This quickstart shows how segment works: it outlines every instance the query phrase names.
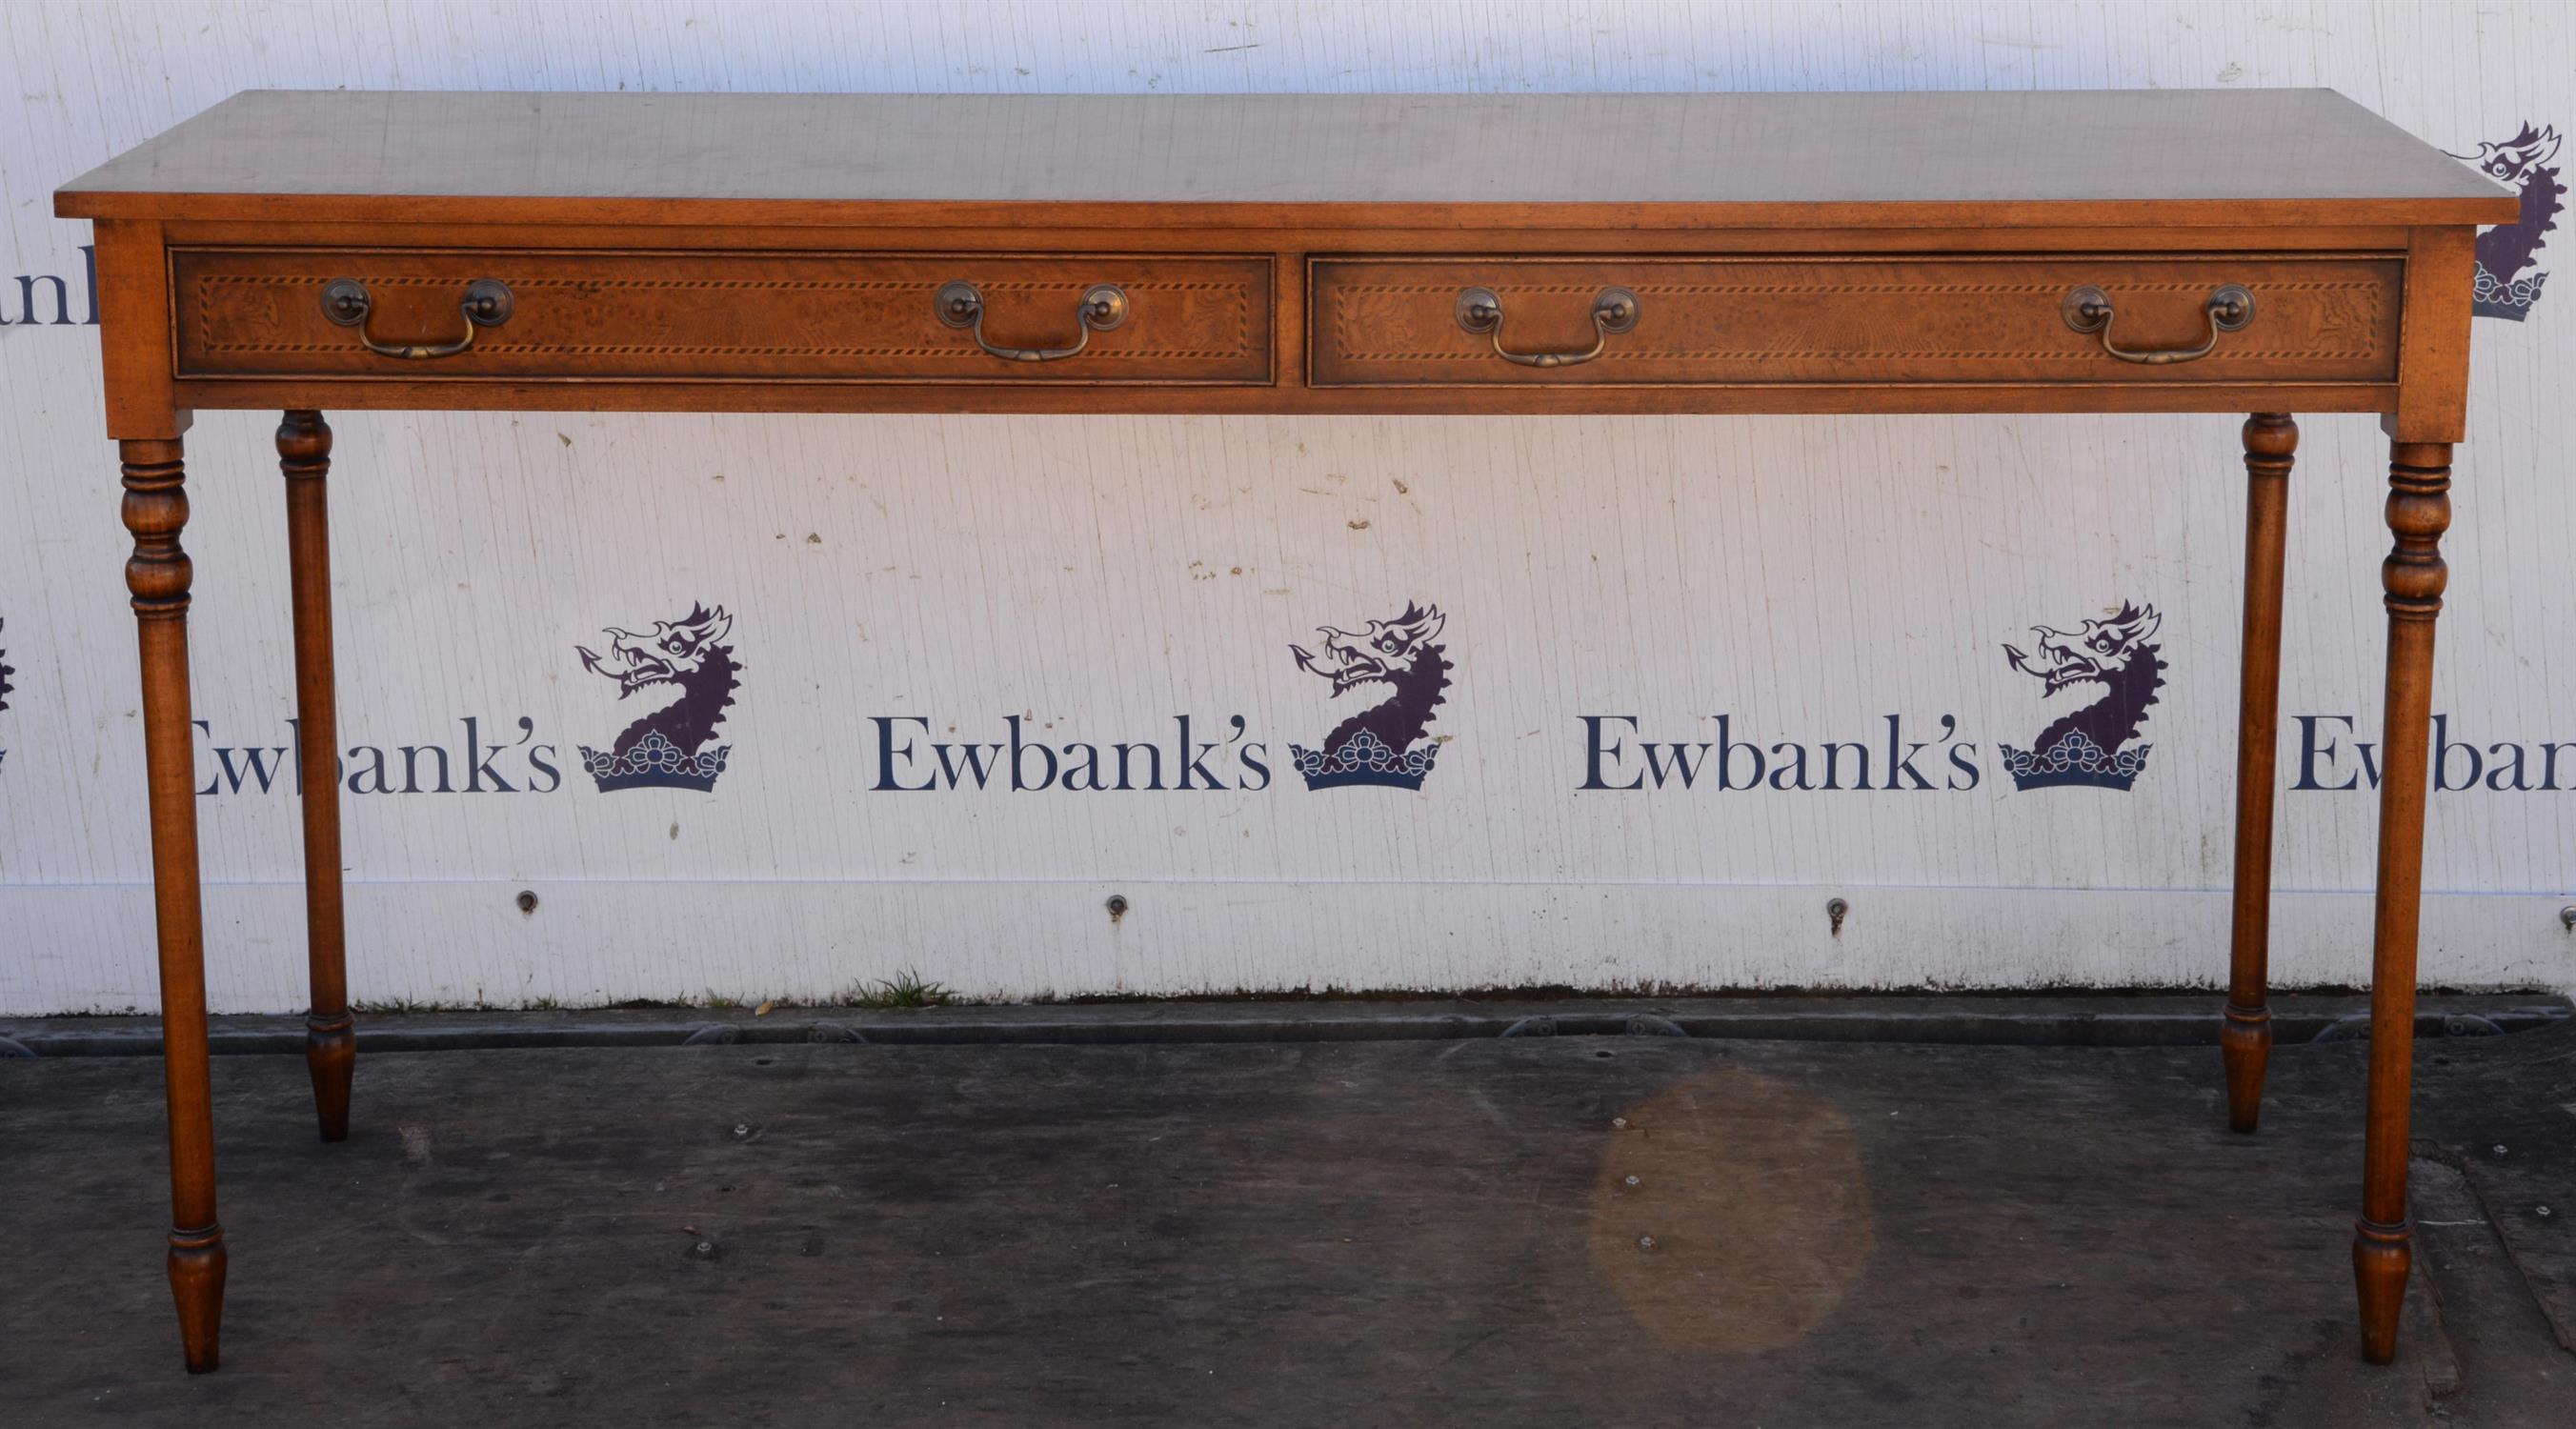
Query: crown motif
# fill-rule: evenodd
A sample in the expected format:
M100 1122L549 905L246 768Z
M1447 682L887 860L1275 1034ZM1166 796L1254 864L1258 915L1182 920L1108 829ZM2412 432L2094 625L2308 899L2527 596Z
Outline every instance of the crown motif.
M2539 298L2547 272L2537 272L2508 282L2500 279L2481 263L2476 266L2473 311L2475 315L2522 321Z
M2020 790L2060 786L2087 786L2127 791L2144 768L2152 745L2136 745L2113 755L2105 752L2093 739L2080 730L2071 730L2045 751L2036 754L2006 745L1999 746L2006 767Z
M725 770L729 744L691 754L681 750L657 730L649 730L630 751L622 755L582 746L580 751L586 768L602 793L636 787L671 787L703 792L711 790L719 775Z
M1311 791L1350 785L1374 785L1418 790L1435 762L1439 745L1430 741L1401 756L1371 731L1363 729L1327 754L1290 743L1291 756Z

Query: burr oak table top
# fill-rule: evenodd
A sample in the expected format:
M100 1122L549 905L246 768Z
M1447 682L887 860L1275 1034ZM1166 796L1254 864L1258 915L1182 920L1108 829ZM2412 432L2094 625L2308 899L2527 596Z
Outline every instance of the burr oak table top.
M2017 225L2150 221L2178 224L2506 222L2514 197L2352 101L2328 90L1801 94L1108 96L792 95L258 91L240 94L64 187L57 213L80 217L553 221L575 200L593 221L950 221L967 205L1085 205L1176 223L1209 218L1409 223L1426 210L1473 205L1475 222L1498 226Z

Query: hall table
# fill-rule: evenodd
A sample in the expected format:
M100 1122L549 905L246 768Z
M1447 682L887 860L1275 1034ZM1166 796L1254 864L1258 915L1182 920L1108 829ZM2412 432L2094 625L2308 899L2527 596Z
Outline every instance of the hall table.
M2444 586L2450 456L2465 424L2475 226L2515 219L2517 198L2336 93L2313 90L1790 95L1037 97L260 92L240 94L59 190L57 215L94 220L109 435L120 444L148 774L174 1212L167 1259L189 1369L214 1369L226 1258L214 1191L190 703L182 436L196 408L282 408L312 994L306 1046L324 1141L346 1137L356 1038L346 998L337 798L336 734L325 486L332 438L320 409L1386 414L2242 412L2248 508L2231 970L2220 1035L2231 1125L2253 1131L2270 1040L2265 988L2286 498L2300 412L2377 412L2388 438L2385 712L2363 1186L2353 1254L2365 1356L2390 1360L2411 1248L2405 1182L2433 634ZM1621 479L1609 469L1566 474L1566 500Z

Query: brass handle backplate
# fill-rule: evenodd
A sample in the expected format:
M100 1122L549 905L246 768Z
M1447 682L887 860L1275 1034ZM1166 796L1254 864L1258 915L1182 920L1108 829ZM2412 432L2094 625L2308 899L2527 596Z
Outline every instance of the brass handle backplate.
M1502 339L1503 309L1495 291L1478 286L1459 291L1454 310L1459 327L1472 334L1489 336L1494 353L1514 363L1539 368L1557 368L1589 362L1604 354L1609 337L1631 331L1639 320L1640 308L1637 296L1625 288L1607 287L1595 297L1590 314L1597 337L1588 349L1572 352L1523 352L1505 348Z
M2226 284L2213 291L2203 305L2207 326L2205 339L2195 348L2133 351L2116 345L2110 333L2116 311L2102 288L2088 285L2072 289L2061 302L2061 314L2068 327L2080 333L2097 334L2103 351L2120 360L2137 364L2160 365L2194 361L2213 352L2221 333L2240 330L2250 324L2255 314L2254 296L2243 285Z
M1070 358L1086 350L1091 334L1117 328L1130 313L1130 300L1118 284L1098 283L1085 292L1076 313L1080 330L1071 345L1048 347L1013 347L997 345L986 338L982 327L987 306L976 284L960 280L947 283L936 292L933 305L941 321L951 327L969 329L981 351L996 358L1016 362L1041 362Z
M327 319L337 325L357 328L359 339L369 351L385 356L413 360L434 359L455 355L470 349L480 329L506 324L515 304L510 288L498 279L484 278L469 282L459 308L467 323L462 336L444 343L388 343L375 338L367 327L373 300L364 284L355 279L341 278L330 281L322 292L322 306Z

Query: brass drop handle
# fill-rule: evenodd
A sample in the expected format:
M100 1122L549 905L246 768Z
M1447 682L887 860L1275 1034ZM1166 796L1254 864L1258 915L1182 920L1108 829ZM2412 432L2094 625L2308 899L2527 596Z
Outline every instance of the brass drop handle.
M2213 352L2221 333L2240 330L2252 322L2255 310L2253 294L2241 285L2227 284L2212 291L2204 306L2207 330L2205 339L2197 346L2189 349L2137 350L2122 348L2113 341L2110 329L2116 312L2102 289L2088 285L2071 290L2061 302L2061 315L2068 326L2079 333L2097 333L2103 351L2120 360L2137 364L2160 365L2194 361Z
M513 295L507 285L497 279L483 278L469 282L459 308L467 323L462 336L444 343L387 343L374 338L367 326L373 302L363 282L342 277L326 284L321 300L326 318L336 325L357 328L360 341L370 351L383 356L416 360L443 358L469 350L481 329L505 324L513 312Z
M1589 348L1578 352L1522 352L1505 348L1502 339L1503 310L1498 295L1488 288L1473 287L1460 290L1454 312L1459 326L1470 334L1489 335L1494 353L1514 363L1537 368L1557 368L1589 362L1604 354L1609 337L1632 330L1640 318L1639 300L1631 291L1617 287L1604 288L1596 297L1589 314L1597 336Z
M982 325L987 306L976 284L960 280L947 283L936 292L933 305L941 321L951 327L970 329L977 345L989 356L1012 362L1041 362L1070 358L1084 351L1092 334L1117 328L1128 316L1131 303L1121 287L1108 283L1096 284L1086 291L1077 310L1079 329L1076 339L1066 347L1011 347L994 344L985 337Z

